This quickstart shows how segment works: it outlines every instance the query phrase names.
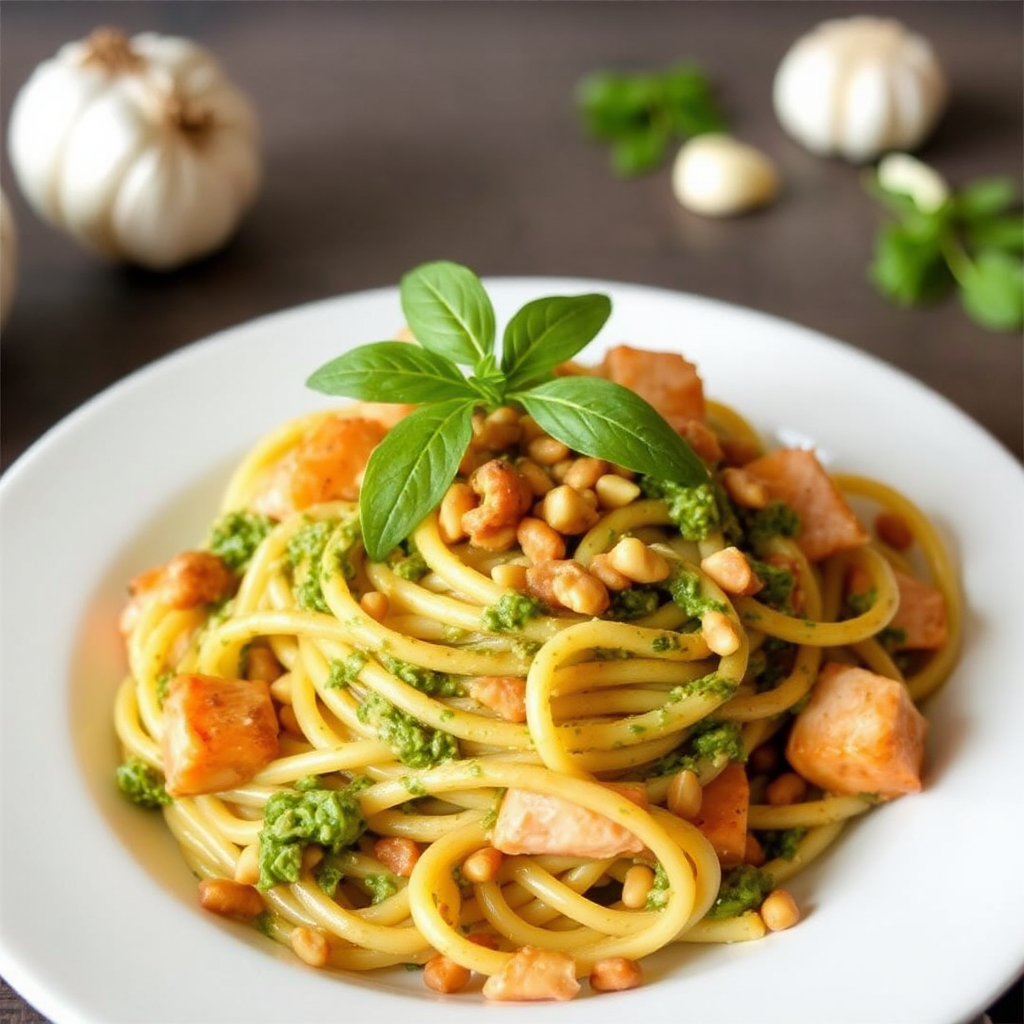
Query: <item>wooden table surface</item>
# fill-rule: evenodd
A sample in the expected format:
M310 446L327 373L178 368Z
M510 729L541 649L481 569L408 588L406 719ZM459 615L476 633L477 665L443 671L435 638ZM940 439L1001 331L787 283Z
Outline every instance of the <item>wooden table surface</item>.
M921 154L956 185L980 175L1022 175L1022 6L1019 2L805 3L750 2L326 3L63 3L2 1L0 128L33 66L103 24L189 36L210 46L254 102L262 120L265 180L260 198L229 248L202 263L163 275L106 266L33 216L19 192L4 151L1 180L19 228L19 282L14 309L2 333L0 467L6 468L62 416L138 367L224 327L308 301L393 283L420 261L444 257L468 264L483 276L552 275L627 281L698 293L775 314L834 336L908 372L962 408L1019 458L1024 452L1024 368L1020 335L987 333L968 319L953 299L923 310L899 310L874 293L865 274L881 215L852 165L812 156L785 137L771 113L771 78L786 48L824 17L871 12L897 17L930 38L950 78L951 106ZM753 216L713 222L682 211L672 196L668 165L633 181L613 177L603 149L583 136L574 106L574 85L589 70L660 68L683 56L697 60L716 85L733 132L774 156L785 183L780 201ZM12 1024L45 1020L4 984L0 989L0 1021ZM1016 984L990 1012L995 1022L1022 1021L1020 987Z

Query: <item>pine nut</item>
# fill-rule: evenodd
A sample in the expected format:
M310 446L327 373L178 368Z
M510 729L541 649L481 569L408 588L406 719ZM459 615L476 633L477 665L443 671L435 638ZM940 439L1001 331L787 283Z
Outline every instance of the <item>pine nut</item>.
M454 482L449 487L442 500L439 510L438 526L441 539L447 544L456 543L465 537L466 533L462 525L462 519L464 514L477 506L477 497L468 484L463 482Z
M695 772L689 769L683 769L674 775L669 785L667 793L666 803L669 810L684 820L692 820L698 816L702 805L703 791L699 778Z
M641 494L641 488L632 481L626 479L621 475L609 473L602 476L595 482L594 487L600 504L603 508L612 509L623 507L635 501Z
M710 650L714 653L724 657L733 653L740 647L740 637L731 619L724 613L714 610L708 610L703 616L701 622L701 632Z
M724 469L721 475L721 483L730 499L738 505L748 508L761 509L767 506L770 497L766 485L751 474L742 469L734 467Z
M800 920L800 911L793 897L786 889L776 889L769 893L761 905L760 914L767 928L771 931L777 931L784 930L793 926Z
M654 873L648 866L636 864L628 869L624 877L621 898L623 905L631 909L638 909L646 906L648 897L654 882Z
M293 950L298 957L310 966L319 967L324 967L328 962L330 954L330 945L326 935L321 929L315 929L304 926L295 927L290 936L290 943Z

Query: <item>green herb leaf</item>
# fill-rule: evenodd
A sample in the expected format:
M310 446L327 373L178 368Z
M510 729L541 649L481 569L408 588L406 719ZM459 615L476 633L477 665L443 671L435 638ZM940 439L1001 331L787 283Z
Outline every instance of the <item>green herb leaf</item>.
M901 225L888 225L880 233L876 241L874 258L869 268L869 277L882 293L901 306L910 306L941 296L951 285L951 277L945 263L940 243L937 238L922 236Z
M1003 249L1010 252L1024 252L1024 215L1009 215L998 217L968 226L966 233L966 242L971 249Z
M661 130L654 128L648 128L641 131L636 131L615 140L612 145L611 154L611 163L614 172L621 177L633 177L653 169L664 159L669 143L669 136Z
M568 297L547 297L529 302L512 317L504 332L501 365L509 390L526 387L545 378L554 367L572 358L594 338L605 324L611 312L611 301L601 293Z
M961 301L966 312L982 326L997 330L1018 330L1024 323L1024 262L1019 258L998 250L987 250L978 254L972 265L958 276Z
M383 341L354 348L319 368L306 380L309 387L322 393L370 401L413 403L475 397L477 393L455 364L445 357L412 344L396 341Z
M708 80L696 65L682 63L662 71L633 73L597 72L580 79L576 91L577 105L586 131L592 138L609 143L612 167L620 176L634 176L653 169L664 160L673 138L684 139L708 132L723 131L726 125Z
M960 217L969 222L981 220L1006 211L1018 201L1018 188L1013 179L1006 177L993 177L974 181L958 192L955 201L955 206Z
M900 306L909 306L943 297L956 287L965 310L979 325L994 330L1018 330L1024 317L1024 276L1020 255L1024 250L1024 217L1006 212L1021 201L1016 182L1006 177L981 178L956 191L935 210L921 210L912 199L881 188L877 173L865 176L865 188L897 217L896 221L880 228L868 276L882 294Z
M472 400L457 398L419 408L394 426L374 451L367 465L360 493L360 510L364 545L371 560L382 561L437 506L455 475L472 433L471 415L476 403Z
M602 378L569 376L554 379L514 396L545 431L575 450L587 455L604 459L639 472L689 485L707 481L707 470L689 446L647 402L629 389Z
M492 304L478 277L466 267L449 261L438 261L421 265L404 276L400 286L401 305L411 331L423 348L444 356L456 363L473 366L493 351L495 336L495 316Z

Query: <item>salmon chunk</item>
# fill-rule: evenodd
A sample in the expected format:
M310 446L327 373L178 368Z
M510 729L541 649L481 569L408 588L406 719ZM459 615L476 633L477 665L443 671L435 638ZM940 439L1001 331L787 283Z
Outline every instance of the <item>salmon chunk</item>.
M601 859L640 853L646 848L635 835L616 822L591 810L557 796L511 788L506 791L499 811L492 838L492 845L506 854L546 854ZM636 805L647 808L646 791L642 784L610 786Z
M703 788L700 811L692 823L704 834L715 850L722 866L734 866L743 863L745 857L750 790L747 774L742 764L733 762Z
M806 708L796 716L787 744L786 754L790 764L800 775L829 792L844 794L873 793L886 798L920 790L925 738L928 724L913 703L903 683L890 679L862 668L833 662L824 665Z
M703 385L694 365L676 353L647 351L622 345L609 349L600 368L601 375L635 392L652 405L675 430L684 433L690 421L703 422L706 411Z
M247 782L278 754L278 724L267 683L260 680L243 680L184 673L171 680L164 703L162 749L167 792L174 797L220 792Z
M521 723L526 721L526 680L521 677L499 676L484 676L468 680L466 685L470 696L478 703L494 711L502 718L510 722Z
M889 625L890 629L899 631L899 638L892 644L896 650L931 650L943 647L948 642L948 628L946 604L942 593L936 588L900 571L894 571L899 591L899 605L896 613Z
M799 517L801 526L795 541L810 561L817 562L835 553L864 545L870 540L869 535L813 451L801 449L780 449L744 465L744 471L765 485L771 499L784 502L792 507Z
M571 955L563 951L541 949L531 946L523 946L512 955L501 973L489 977L482 988L483 995L487 1000L504 1001L570 1000L578 993L581 987L575 976L575 963Z
M334 500L355 501L358 497L362 474L373 450L386 434L387 428L379 419L338 415L327 418L286 455L270 474L266 484L254 497L251 503L252 510L279 520L317 504Z

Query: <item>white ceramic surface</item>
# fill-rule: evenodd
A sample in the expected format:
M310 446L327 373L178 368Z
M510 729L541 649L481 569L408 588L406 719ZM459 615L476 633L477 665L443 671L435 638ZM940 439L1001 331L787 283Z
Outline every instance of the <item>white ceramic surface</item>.
M749 945L675 948L652 959L643 989L560 1004L481 1006L476 996L432 997L415 973L338 977L308 969L252 930L205 914L195 903L195 885L156 816L135 810L115 792L110 702L125 668L116 625L127 578L203 537L230 470L251 444L281 420L330 402L303 387L307 373L348 346L391 336L402 321L396 290L386 289L312 304L230 329L139 371L80 408L37 443L0 482L0 974L57 1024L316 1024L364 1018L447 1024L493 1013L508 1024L547 1021L611 1024L624 1018L708 1024L856 1024L889 1021L953 1024L978 1014L1024 967L1024 885L1021 881L1024 687L1018 644L1023 622L1017 584L1024 573L1024 473L1011 456L974 422L921 384L847 346L761 314L671 292L596 281L517 279L489 281L501 324L524 301L546 294L604 290L615 300L613 316L586 358L615 343L680 350L698 364L708 394L736 406L770 437L811 438L837 469L876 476L901 488L938 521L962 571L968 611L964 654L954 677L925 707L932 722L925 792L878 809L848 830L837 846L792 885L807 914L798 927Z

